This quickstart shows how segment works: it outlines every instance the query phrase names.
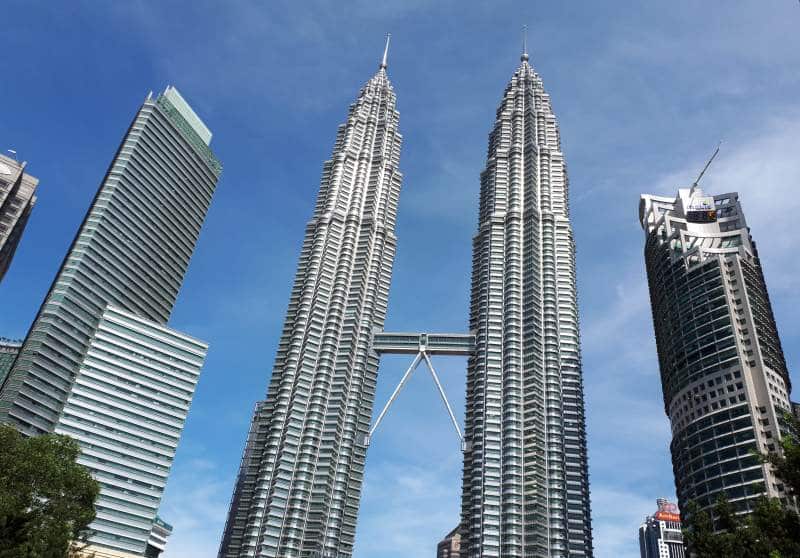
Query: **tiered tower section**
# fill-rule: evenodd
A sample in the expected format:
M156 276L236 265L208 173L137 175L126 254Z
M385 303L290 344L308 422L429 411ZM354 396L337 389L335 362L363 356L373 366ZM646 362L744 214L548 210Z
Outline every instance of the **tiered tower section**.
M592 545L575 270L574 240L568 213L568 183L557 123L549 98L526 53L505 91L489 141L487 165L481 176L478 234L474 237L470 327L476 334L476 350L468 365L466 422L462 510L462 555L470 557L557 557L592 556Z
M362 89L339 130L331 159L324 164L320 189L313 217L308 225L266 400L258 405L237 483L219 557L351 556L363 476L366 448L364 441L369 430L377 376L378 356L369 349L374 328L382 329L386 315L391 273L396 249L395 224L402 175L398 170L401 140L395 94L387 76L385 55L379 70Z

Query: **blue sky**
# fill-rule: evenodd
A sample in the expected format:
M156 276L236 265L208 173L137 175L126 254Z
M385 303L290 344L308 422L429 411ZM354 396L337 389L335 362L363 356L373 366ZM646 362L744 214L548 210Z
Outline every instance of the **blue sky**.
M800 209L796 188L800 183L800 6L795 0L628 2L459 1L349 2L5 2L0 42L7 70L0 92L0 149L16 149L40 181L39 200L9 274L0 286L0 336L23 337L130 121L148 91L176 85L215 134L211 145L226 166L170 325L209 342L211 346L162 506L162 515L176 527L164 558L203 558L215 556L253 404L265 391L306 221L311 213L323 162L330 154L337 128L359 88L376 71L386 31L393 33L389 72L397 93L404 143L400 164L405 174L397 231L399 242L386 328L397 330L466 330L471 238L477 223L478 175L484 163L487 138L503 89L518 63L521 25L528 24L531 60L553 98L569 169L573 222L576 233L596 557L638 557L636 531L643 516L655 510L655 497L674 495L667 419L664 414L642 257L642 234L637 222L638 195L643 192L667 194L690 184L720 138L726 143L703 184L712 193L738 190L760 251L793 381L800 382L800 332L797 316L800 236L791 222ZM430 377L418 371L377 433L369 452L356 549L356 558L433 557L436 542L458 522L461 464L458 444ZM464 362L456 358L435 361L459 417L463 418ZM382 361L376 407L384 403L408 362L400 357Z

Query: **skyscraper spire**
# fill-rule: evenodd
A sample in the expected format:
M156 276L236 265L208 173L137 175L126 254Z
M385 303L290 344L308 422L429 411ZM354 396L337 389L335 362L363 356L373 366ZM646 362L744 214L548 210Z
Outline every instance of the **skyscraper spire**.
M505 89L491 133L485 170L481 173L479 220L473 243L473 265L469 329L475 333L475 350L468 360L461 528L461 555L470 558L592 558L592 546L575 263L574 239L569 216L568 178L556 118L541 79L527 62L527 42L523 36L522 62Z
M315 210L308 224L266 399L256 407L218 558L348 557L352 556L366 452L364 440L368 433L375 393L379 356L370 349L373 331L384 327L393 261L396 249L395 223L402 178L399 168L401 139L395 93L385 72L388 50L388 38L379 72L364 85L339 130L331 158L325 162Z
M387 32L386 42L381 64L380 65L380 69L386 69L388 66L387 62L389 45L390 43L391 34Z
M527 47L527 25L523 25L523 39L522 48L521 61L528 61L529 57Z

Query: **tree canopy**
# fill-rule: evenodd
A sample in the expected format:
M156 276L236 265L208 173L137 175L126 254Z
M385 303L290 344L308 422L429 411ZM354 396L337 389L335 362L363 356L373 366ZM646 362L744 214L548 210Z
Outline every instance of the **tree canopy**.
M95 516L94 503L101 489L87 469L76 462L80 450L76 441L66 436L52 434L33 437L24 437L10 426L0 424L0 558L64 558L68 553L71 543L79 539Z
M716 503L712 514L698 508L694 503L690 503L684 532L686 543L693 555L699 558L800 558L800 515L791 507L785 505L780 499L763 497L758 500L754 509L747 515L737 515L733 505L722 495ZM777 477L784 482L788 496L800 496L800 422L796 417L786 414L785 419L788 433L781 440L782 452L776 452L761 456L762 461L771 465Z

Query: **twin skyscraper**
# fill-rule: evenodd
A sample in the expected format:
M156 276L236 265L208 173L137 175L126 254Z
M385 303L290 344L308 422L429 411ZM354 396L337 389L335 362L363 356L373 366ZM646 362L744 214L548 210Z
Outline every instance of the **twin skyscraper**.
M575 273L575 251L568 207L568 182L557 122L548 96L524 49L521 63L505 90L489 140L488 158L481 178L478 229L474 238L464 447L464 469L461 523L462 557L586 557L592 555L587 459ZM395 224L402 178L399 166L401 139L395 93L388 78L386 51L377 73L362 88L338 134L331 159L325 162L315 210L308 224L266 400L256 406L218 557L351 557L353 548L380 359L372 340L384 326L393 261L396 250ZM421 334L418 343L423 356L434 337ZM397 335L386 343L403 343Z

